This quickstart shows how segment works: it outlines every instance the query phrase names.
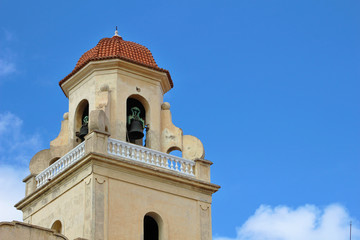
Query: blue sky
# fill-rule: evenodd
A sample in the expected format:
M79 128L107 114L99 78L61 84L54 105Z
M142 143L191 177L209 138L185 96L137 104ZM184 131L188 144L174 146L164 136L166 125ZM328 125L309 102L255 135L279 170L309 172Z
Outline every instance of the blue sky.
M25 169L31 157L38 151L49 146L49 142L57 136L62 118L68 107L68 102L57 83L71 71L82 54L96 45L102 37L112 37L116 24L123 39L143 44L150 49L158 65L170 71L175 87L165 95L165 101L170 102L174 123L186 133L196 136L204 143L207 159L213 161L211 181L223 187L213 197L213 234L215 239L257 239L265 230L251 230L250 224L267 212L271 223L279 211L290 217L303 212L315 215L315 219L324 219L328 212L336 212L343 216L340 230L351 218L357 227L360 216L360 113L359 109L360 71L360 1L269 0L207 1L101 1L21 1L0 0L0 145L0 171L21 178L27 174ZM309 226L309 236L319 228ZM281 239L297 239L281 235L273 235Z

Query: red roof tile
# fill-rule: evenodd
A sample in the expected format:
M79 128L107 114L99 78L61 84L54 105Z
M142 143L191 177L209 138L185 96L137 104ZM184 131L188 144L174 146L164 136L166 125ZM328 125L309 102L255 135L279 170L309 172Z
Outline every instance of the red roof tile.
M60 86L67 80L87 64L91 61L97 61L111 59L120 59L140 65L159 71L164 72L168 75L168 77L171 87L173 87L173 83L169 71L158 67L149 49L139 44L132 42L123 40L120 36L114 36L111 38L102 38L99 42L95 47L84 53L78 61L75 67L72 72L59 82Z

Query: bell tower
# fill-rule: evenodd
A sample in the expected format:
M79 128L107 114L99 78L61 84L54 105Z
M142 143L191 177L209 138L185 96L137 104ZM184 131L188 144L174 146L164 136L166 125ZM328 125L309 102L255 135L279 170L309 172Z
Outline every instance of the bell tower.
M69 110L64 116L58 137L50 142L50 148L38 152L29 163L30 175L24 179L26 186L25 197L15 205L23 214L23 222L53 229L71 239L136 239L155 240L212 239L211 224L211 204L212 196L220 187L210 182L210 167L213 163L204 159L204 148L200 140L190 135L184 135L182 130L172 123L170 104L163 101L163 95L174 87L169 71L158 67L150 51L142 45L124 40L116 31L114 37L101 39L96 46L83 54L72 72L58 83L69 101ZM169 154L172 150L181 150L182 158Z

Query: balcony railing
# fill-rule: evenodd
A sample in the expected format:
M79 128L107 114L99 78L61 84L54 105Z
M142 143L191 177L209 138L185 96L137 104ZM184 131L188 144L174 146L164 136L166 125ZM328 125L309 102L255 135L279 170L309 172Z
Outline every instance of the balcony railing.
M151 149L119 140L108 138L107 150L108 154L114 155L129 160L141 162L150 165L166 169L189 176L194 176L195 162ZM64 171L80 160L85 154L85 141L80 144L55 162L35 177L36 183L36 187L39 188Z
M38 188L47 183L47 182L67 169L72 165L83 157L85 153L85 142L83 142L77 146L66 154L35 177L36 182L37 184L37 188Z
M132 160L159 167L177 172L186 175L190 176L194 176L194 170L195 162L168 154L144 147L114 139L108 138L108 153L114 155L130 160Z

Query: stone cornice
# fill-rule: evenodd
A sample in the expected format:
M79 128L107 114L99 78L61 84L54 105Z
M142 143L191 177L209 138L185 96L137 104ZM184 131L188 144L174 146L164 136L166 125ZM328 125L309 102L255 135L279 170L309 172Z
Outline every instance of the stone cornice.
M201 180L181 174L165 169L135 161L127 160L120 157L115 157L107 155L96 153L92 153L94 158L95 159L102 162L107 163L113 164L124 167L154 176L158 177L162 179L166 179L174 182L186 184L186 185L200 189L209 193L210 194L215 193L221 186Z
M172 87L169 78L166 73L162 72L152 69L119 59L109 59L111 60L93 61L90 62L75 74L68 79L68 80L61 84L61 87L66 97L69 97L69 93L71 89L81 82L81 80L85 78L93 73L97 71L112 70L119 70L132 73L136 75L139 75L160 83L161 88L163 93L168 92Z

